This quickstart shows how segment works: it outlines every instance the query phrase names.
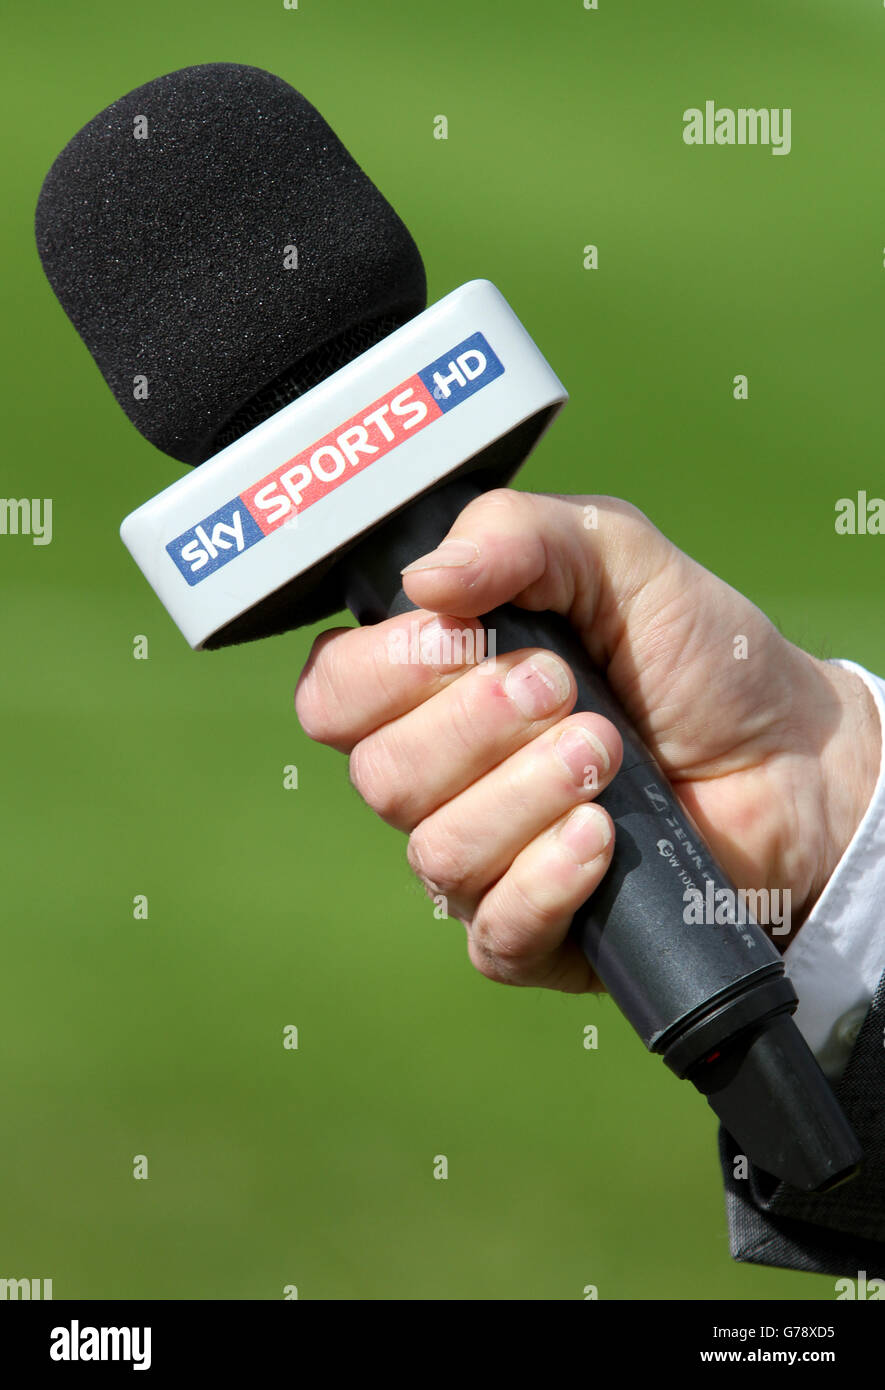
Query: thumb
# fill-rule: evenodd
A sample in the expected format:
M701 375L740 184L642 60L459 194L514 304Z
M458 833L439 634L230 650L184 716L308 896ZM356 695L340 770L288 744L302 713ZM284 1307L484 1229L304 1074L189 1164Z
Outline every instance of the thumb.
M403 585L410 600L421 608L464 618L478 616L508 601L532 611L552 610L569 618L582 637L594 661L606 665L629 618L630 609L646 587L672 559L693 566L643 514L626 502L606 497L576 497L520 492L502 487L469 502L437 550L416 559L403 572Z

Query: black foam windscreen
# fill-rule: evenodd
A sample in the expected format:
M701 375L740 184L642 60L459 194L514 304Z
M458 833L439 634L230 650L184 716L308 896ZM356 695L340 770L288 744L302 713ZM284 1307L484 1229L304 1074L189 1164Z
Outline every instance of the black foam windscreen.
M406 227L311 104L283 80L261 69L231 64L208 64L165 75L120 98L86 125L57 157L42 187L36 214L37 245L44 269L63 307L95 359L118 402L141 433L159 448L187 464L200 463L424 309L427 289L421 256Z

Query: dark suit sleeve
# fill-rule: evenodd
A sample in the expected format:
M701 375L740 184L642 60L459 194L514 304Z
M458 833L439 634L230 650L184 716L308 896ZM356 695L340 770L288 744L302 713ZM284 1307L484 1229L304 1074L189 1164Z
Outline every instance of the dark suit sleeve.
M853 1278L864 1270L868 1278L885 1278L885 977L883 973L844 1072L834 1089L865 1153L860 1175L832 1192L817 1196L801 1192L751 1167L747 1177L735 1177L739 1149L725 1129L719 1129L719 1147L726 1192L726 1207L732 1257L738 1261Z

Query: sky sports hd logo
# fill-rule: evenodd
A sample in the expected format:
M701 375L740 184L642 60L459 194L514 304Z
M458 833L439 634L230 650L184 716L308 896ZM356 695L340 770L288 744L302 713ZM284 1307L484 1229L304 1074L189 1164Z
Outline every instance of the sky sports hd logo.
M202 520L165 546L169 554L189 585L194 586L361 471L504 373L504 368L481 333L477 332L425 367Z

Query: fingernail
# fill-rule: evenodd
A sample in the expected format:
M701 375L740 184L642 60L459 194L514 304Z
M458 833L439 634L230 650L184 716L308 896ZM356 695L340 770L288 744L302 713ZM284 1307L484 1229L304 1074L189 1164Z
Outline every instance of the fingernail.
M462 567L472 562L479 557L479 548L473 541L453 539L442 542L438 548L420 557L400 571L402 574L436 568Z
M610 767L610 759L605 746L599 738L581 726L573 726L563 732L556 741L554 748L557 755L571 776L578 784L583 785L591 768L606 774Z
M445 628L439 617L434 617L421 628L419 635L419 657L422 664L433 664L434 658L438 661L441 656L443 648Z
M529 719L537 719L552 713L560 706L570 692L569 672L560 660L548 653L540 653L512 668L505 679L504 686L507 694L525 717Z
M473 634L450 619L445 623L438 617L434 617L421 628L419 636L418 653L420 662L440 674L445 670L464 665L474 652Z
M558 836L563 845L580 866L585 866L600 856L611 841L611 828L605 815L594 805L585 805L575 809L559 829Z

